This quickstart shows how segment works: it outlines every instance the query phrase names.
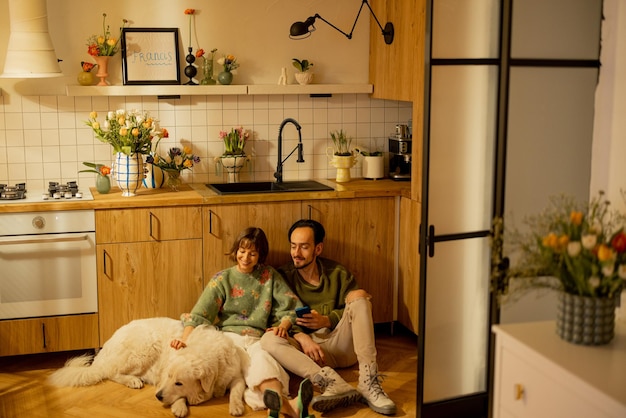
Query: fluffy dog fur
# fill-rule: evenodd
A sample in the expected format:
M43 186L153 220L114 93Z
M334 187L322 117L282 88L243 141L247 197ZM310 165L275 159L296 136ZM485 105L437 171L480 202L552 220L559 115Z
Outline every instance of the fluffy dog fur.
M151 318L133 321L117 330L103 346L96 356L85 355L68 360L64 367L54 372L48 379L51 384L57 386L90 386L107 379L134 388L142 388L144 383L156 386L156 396L164 405L169 406L176 417L185 417L188 413L187 404L196 405L215 397L222 397L230 388L229 413L234 416L241 416L245 410L243 395L246 387L242 371L246 361L245 353L234 345L230 339L211 327L203 326L197 327L189 336L184 349L175 350L169 346L171 340L182 335L183 327L180 321L168 318Z

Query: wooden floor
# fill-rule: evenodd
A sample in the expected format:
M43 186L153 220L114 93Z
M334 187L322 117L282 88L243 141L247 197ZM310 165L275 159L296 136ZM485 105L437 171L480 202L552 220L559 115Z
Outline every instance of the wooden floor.
M81 353L69 352L0 358L0 418L52 418L63 417L86 418L172 417L171 411L156 400L154 387L149 386L136 390L111 382L105 382L95 386L80 388L55 388L47 385L45 379L54 370L62 366L67 358ZM398 329L391 336L388 327L382 331L377 328L377 342L379 371L387 376L382 386L398 407L396 417L415 417L416 376L417 362L416 336ZM228 417L228 401L225 396L190 408L189 417ZM316 412L316 417L382 417L361 403L349 407L336 409L323 414ZM358 376L358 367L338 370L345 380L356 387ZM248 406L244 417L266 417L266 411L253 412ZM292 379L292 388L298 382Z

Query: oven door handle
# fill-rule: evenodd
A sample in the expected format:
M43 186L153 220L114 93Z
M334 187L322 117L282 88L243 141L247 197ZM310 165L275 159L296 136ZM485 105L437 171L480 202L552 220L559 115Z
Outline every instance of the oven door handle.
M44 238L38 238L34 239L32 238L24 239L20 239L4 240L0 239L0 245L30 244L43 244L48 243L71 242L75 242L88 240L89 236L87 234L79 236L62 237Z

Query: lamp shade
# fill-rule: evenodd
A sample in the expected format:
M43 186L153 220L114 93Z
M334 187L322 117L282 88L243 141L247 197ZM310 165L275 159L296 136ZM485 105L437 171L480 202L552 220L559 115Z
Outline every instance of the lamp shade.
M9 0L10 26L10 35L2 78L35 78L63 76L48 30L46 0Z

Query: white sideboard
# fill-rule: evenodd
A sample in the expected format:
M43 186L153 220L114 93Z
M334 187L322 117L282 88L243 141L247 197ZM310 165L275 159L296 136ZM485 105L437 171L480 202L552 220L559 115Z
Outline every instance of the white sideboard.
M615 338L608 344L601 346L582 346L563 341L555 333L555 321L541 322L495 325L492 330L496 335L496 357L493 414L494 418L577 418L626 418L626 322L617 321Z

